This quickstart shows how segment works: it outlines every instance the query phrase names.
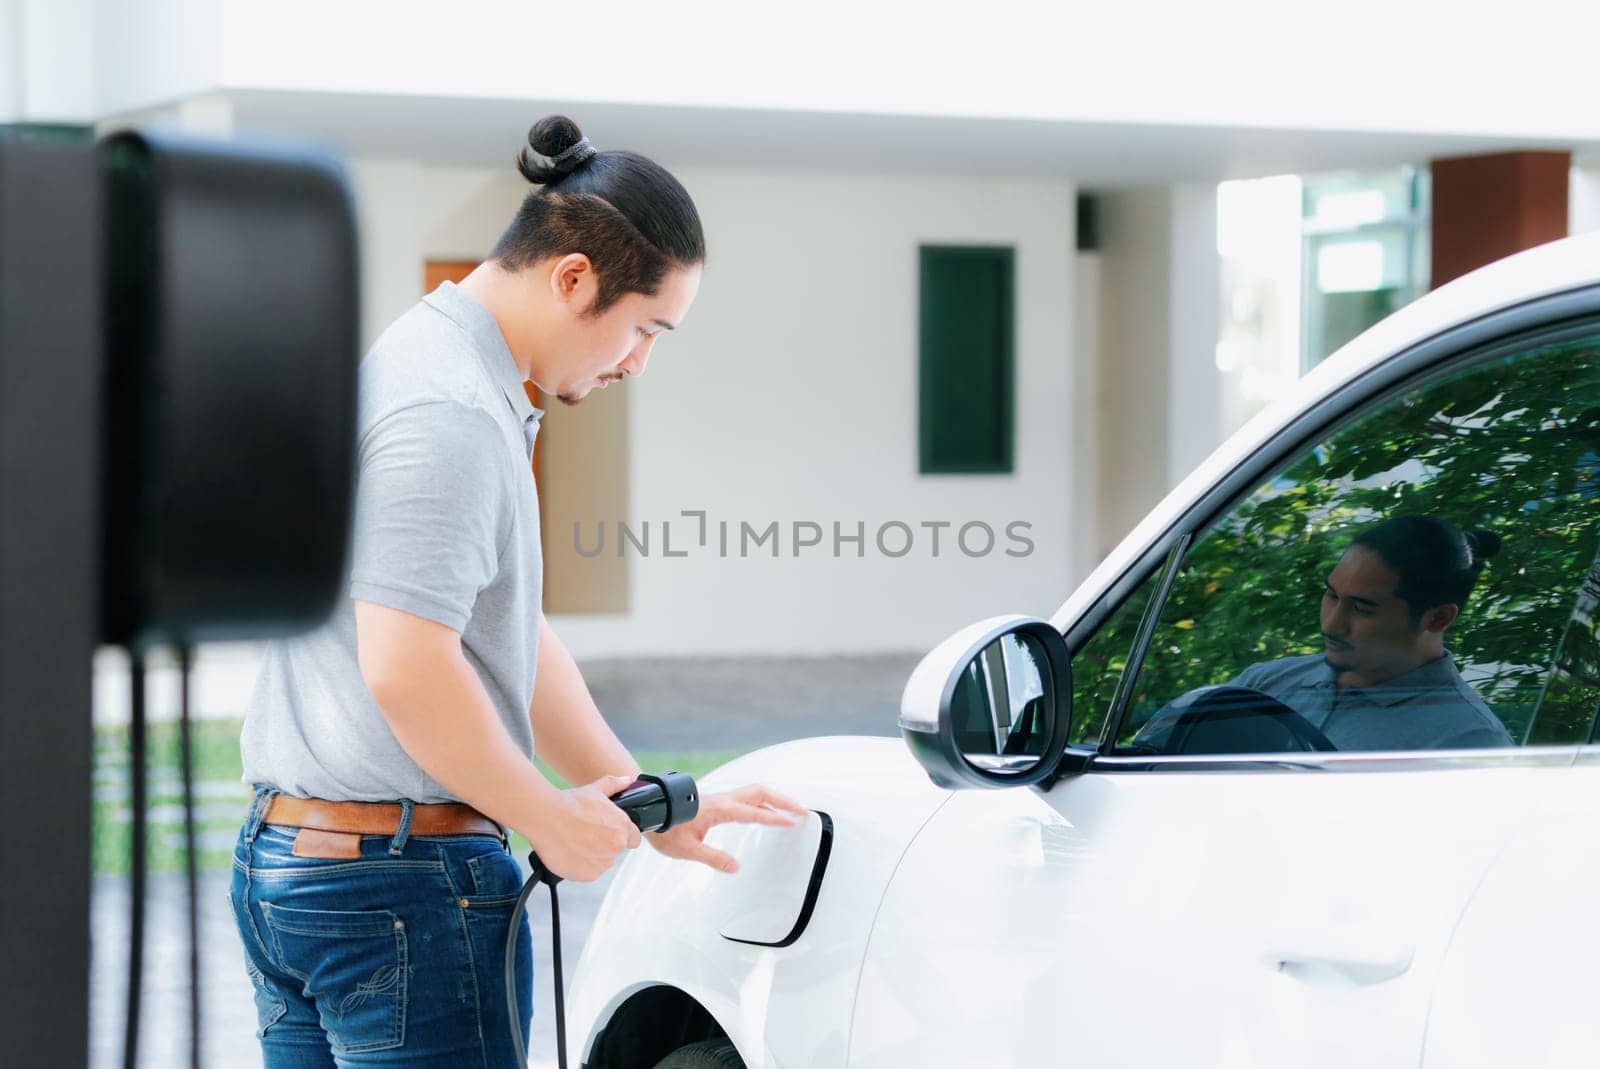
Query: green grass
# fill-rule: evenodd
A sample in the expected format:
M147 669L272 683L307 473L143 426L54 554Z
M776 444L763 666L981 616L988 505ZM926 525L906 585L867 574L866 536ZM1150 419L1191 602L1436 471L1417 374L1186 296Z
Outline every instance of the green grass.
M193 724L193 740L200 869L215 871L226 870L230 863L233 841L248 806L250 790L242 781L239 736L242 724L237 720L207 720ZM129 872L132 857L128 803L129 731L126 726L103 726L96 729L95 758L96 799L93 806L92 861L96 875L120 875ZM149 804L147 864L151 872L177 871L184 865L179 733L176 723L160 723L150 727L148 744ZM634 755L646 771L678 770L700 778L744 751L719 750L715 751L641 751ZM564 789L568 785L540 761L539 769L557 786ZM528 851L527 844L514 834L513 846L521 857Z

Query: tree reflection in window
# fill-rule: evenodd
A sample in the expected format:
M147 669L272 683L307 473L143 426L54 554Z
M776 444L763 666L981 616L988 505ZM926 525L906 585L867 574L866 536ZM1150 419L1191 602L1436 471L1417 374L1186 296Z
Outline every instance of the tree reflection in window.
M1445 637L1464 677L1504 723L1514 740L1541 743L1588 741L1597 695L1594 576L1600 518L1600 347L1594 337L1496 359L1391 400L1298 458L1195 541L1165 606L1118 741L1126 741L1154 711L1193 688L1227 682L1255 663L1322 651L1316 607L1327 575L1355 532L1394 515L1437 516L1465 529L1484 528L1500 533L1505 544L1480 579L1466 611ZM1130 631L1137 614L1125 606L1109 623ZM1553 671L1559 646L1562 671Z

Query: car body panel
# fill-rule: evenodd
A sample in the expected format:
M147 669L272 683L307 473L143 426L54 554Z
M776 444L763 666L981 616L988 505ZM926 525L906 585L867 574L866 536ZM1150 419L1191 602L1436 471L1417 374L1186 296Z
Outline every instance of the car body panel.
M1456 919L1492 861L1565 765L1538 762L1416 771L1093 773L1061 781L1050 790L964 791L943 807L908 850L882 902L863 969L848 1064L862 1069L910 1065L1015 1066L1063 1056L1093 1066L1209 1065L1415 1067L1420 1056L1428 1001Z
M1595 848L1596 813L1600 813L1600 752L1590 749L1566 772L1496 862L1465 912L1442 964L1430 1012L1423 1069L1498 1069L1505 1066L1538 1066L1542 1069L1573 1069L1595 1066L1600 1058L1600 930L1593 920L1595 891L1600 885L1600 851Z
M747 754L701 779L702 796L757 781L832 819L835 836L809 924L794 944L778 949L735 942L718 934L737 918L747 916L761 895L750 883L782 878L784 885L770 888L773 903L792 903L794 870L755 868L731 875L667 858L644 846L624 860L605 898L574 974L569 995L570 1034L584 1037L585 1057L600 1029L624 999L646 986L665 983L690 995L718 1020L750 1067L844 1065L856 980L878 900L908 843L951 793L936 787L896 739L836 737L784 744ZM726 825L711 832L707 841L721 849L754 842L747 830ZM795 830L797 848L814 854L814 839ZM763 827L760 836L782 837L790 830Z

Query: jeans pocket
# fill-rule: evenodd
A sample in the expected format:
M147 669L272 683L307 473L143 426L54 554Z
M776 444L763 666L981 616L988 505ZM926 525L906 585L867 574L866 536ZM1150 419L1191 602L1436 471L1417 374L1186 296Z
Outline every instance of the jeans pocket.
M391 910L337 911L296 909L262 902L262 910L281 966L302 980L306 995L315 1000L322 1025L336 1053L358 1053L391 1049L404 1044L408 978L408 957L405 924Z
M247 974L251 982L258 1021L256 1036L261 1038L287 1011L287 1000L261 971L253 959L254 949L252 945L254 938L253 924L247 932L248 918L240 916L240 906L230 889L228 897L244 948L243 958Z
M511 855L503 849L469 858L467 864L473 886L469 905L474 908L510 907L515 903L522 890L524 882L521 870Z

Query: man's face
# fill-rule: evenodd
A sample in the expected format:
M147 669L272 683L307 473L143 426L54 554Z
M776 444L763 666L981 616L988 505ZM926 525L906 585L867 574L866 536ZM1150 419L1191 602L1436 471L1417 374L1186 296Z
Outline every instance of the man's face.
M1337 673L1348 673L1364 683L1378 683L1409 671L1438 656L1439 635L1457 615L1455 605L1431 608L1418 623L1411 623L1409 603L1394 594L1400 578L1377 553L1363 546L1352 546L1327 577L1319 615L1327 662Z
M576 405L593 390L625 377L643 374L656 339L664 332L675 328L683 320L697 293L702 271L700 265L670 269L655 294L627 293L598 316L589 316L585 310L592 306L597 287L592 270L570 303L571 314L562 342L562 365L558 382L540 385L568 405Z

